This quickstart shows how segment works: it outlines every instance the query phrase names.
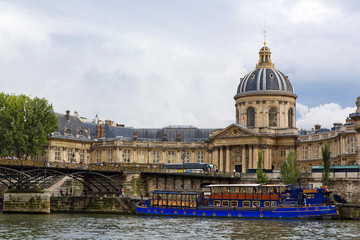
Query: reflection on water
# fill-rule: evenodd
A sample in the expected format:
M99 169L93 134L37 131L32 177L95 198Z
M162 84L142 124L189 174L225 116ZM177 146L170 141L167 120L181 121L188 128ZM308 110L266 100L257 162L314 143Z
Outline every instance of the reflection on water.
M360 221L338 221L334 220L320 221L293 220L235 219L180 218L160 217L144 217L123 215L81 214L61 214L39 215L24 215L0 214L0 239L116 239L230 239L343 239L360 239Z

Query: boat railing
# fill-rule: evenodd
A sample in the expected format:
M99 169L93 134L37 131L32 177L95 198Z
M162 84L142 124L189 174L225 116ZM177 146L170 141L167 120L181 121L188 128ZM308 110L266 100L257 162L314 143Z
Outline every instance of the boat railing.
M211 196L212 199L238 199L243 200L241 199L248 200L279 200L279 194L275 193L212 193Z

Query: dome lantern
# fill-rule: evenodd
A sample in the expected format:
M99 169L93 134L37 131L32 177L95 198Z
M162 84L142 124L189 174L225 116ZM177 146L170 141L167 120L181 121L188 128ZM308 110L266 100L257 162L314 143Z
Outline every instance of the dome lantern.
M270 47L269 49L266 45L266 42L264 42L264 46L260 49L259 54L259 60L257 66L256 64L256 69L265 68L274 68L274 65L271 60L271 54Z

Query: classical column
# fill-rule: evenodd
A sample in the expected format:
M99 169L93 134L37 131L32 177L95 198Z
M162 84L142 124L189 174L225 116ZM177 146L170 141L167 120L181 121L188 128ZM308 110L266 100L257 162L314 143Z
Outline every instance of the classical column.
M115 153L115 162L119 162L120 158L119 152L119 148L117 147L116 146Z
M268 160L269 165L269 169L272 169L272 153L273 149L271 147L269 150L269 162Z
M225 163L226 169L225 167L226 171L226 172L230 172L232 171L231 166L230 151L230 146L227 146L226 149L226 156Z
M208 163L213 164L212 156L212 152L208 151L210 152L205 151L205 155L204 158L205 156L204 162Z
M251 169L253 168L253 151L254 153L253 148L253 146L249 146L249 158L248 165L249 163L248 168Z
M219 167L220 169L219 160L219 150L218 148L214 148L213 153L213 164L217 165L217 167L220 171Z
M223 172L225 171L224 166L223 151L223 147L220 147L219 151L220 149L220 154L219 167L219 171L223 171Z
M242 173L246 173L246 148L245 146L246 145L242 146Z
M162 150L162 156L160 160L160 163L166 163L166 151L164 150Z
M256 147L254 147L253 154L253 168L256 169L257 169L258 154L259 149L256 145Z

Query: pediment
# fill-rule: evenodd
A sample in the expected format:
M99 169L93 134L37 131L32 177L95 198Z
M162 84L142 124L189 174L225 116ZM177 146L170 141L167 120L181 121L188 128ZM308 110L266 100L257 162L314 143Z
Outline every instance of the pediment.
M259 133L256 132L247 128L244 126L237 124L232 124L230 125L224 129L218 131L213 134L210 138L210 139L221 138L240 137L241 136L255 136L259 134Z

